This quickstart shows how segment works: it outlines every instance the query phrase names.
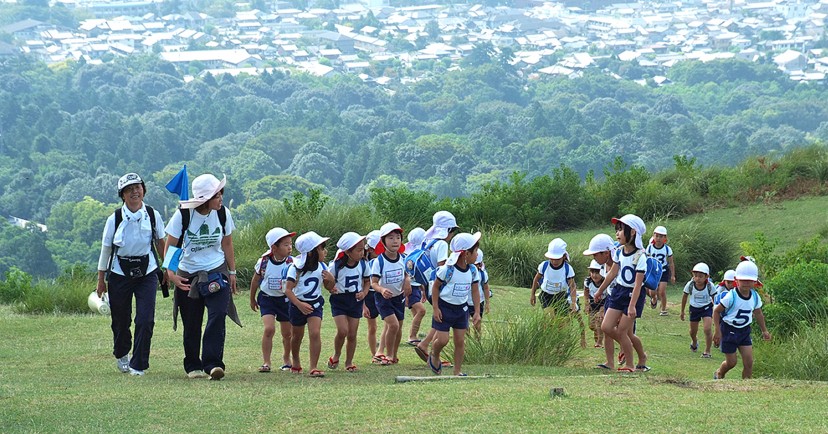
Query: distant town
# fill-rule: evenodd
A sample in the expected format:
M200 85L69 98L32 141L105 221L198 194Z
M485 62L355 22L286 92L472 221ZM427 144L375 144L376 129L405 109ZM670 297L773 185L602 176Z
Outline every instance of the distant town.
M383 0L364 0L330 9L312 7L302 10L282 1L268 4L270 13L254 9L252 3L235 3L233 17L216 18L199 11L162 15L164 0L111 1L57 0L62 6L96 18L82 20L77 28L64 28L29 19L0 27L0 34L12 35L12 43L0 42L0 57L26 54L50 64L71 60L93 64L109 62L118 57L152 52L176 66L187 81L204 74L257 74L270 69L301 71L317 76L352 74L371 84L391 88L433 75L435 64L447 70L461 67L463 58L472 54L476 47L484 46L510 64L521 76L531 79L553 76L577 77L606 58L633 63L646 72L639 83L658 86L670 84L666 72L679 61L739 58L754 62L773 63L795 81L825 83L828 62L828 44L825 36L828 1L781 0L748 3L744 0L617 3L591 12L555 2L517 0L510 7L464 4L391 7Z

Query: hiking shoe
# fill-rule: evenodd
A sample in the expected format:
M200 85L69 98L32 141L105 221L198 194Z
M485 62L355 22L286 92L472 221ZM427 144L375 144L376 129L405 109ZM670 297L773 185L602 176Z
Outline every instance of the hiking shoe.
M187 373L187 377L190 379L201 379L208 378L208 376L204 371L200 370L195 370Z
M129 368L129 374L132 376L141 376L145 375L145 371L141 370L137 370L132 368Z
M209 374L210 380L217 381L222 379L225 375L224 369L220 367L215 367L213 368L212 368Z
M117 359L116 358L117 367L120 372L125 373L130 372L129 363L129 355L126 355L122 357Z

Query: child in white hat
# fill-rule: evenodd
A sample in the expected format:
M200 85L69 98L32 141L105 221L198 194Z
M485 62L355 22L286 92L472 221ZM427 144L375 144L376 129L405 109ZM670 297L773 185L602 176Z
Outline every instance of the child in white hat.
M729 291L735 287L735 270L730 269L725 272L722 280L717 287L717 293L714 299L714 306L719 304L722 297Z
M559 237L549 242L548 249L544 256L548 259L539 264L531 288L530 303L533 307L536 302L535 291L539 286L541 290L540 299L542 308L545 309L551 306L560 314L565 314L570 311L578 312L576 289L574 279L574 271L568 262L567 244Z
M301 374L302 370L299 354L304 336L306 324L310 337L309 352L311 369L309 373L310 377L324 377L325 373L318 369L318 362L321 351L321 339L320 334L323 311L324 299L321 292L323 287L329 291L334 291L334 278L323 261L327 254L326 243L329 239L311 231L298 237L296 241L296 247L300 254L296 257L288 270L285 294L291 302L289 309L289 316L292 327L291 349L292 353L292 373Z
M478 248L475 262L475 266L480 276L479 289L480 311L481 321L476 324L473 324L475 332L479 335L482 329L482 319L484 315L489 313L490 307L490 290L488 282L489 278L483 260L484 255L482 250ZM470 294L467 303L470 310L473 309L474 304L473 299Z
M363 317L366 318L368 329L367 339L372 358L371 364L378 364L382 362L382 357L379 357L380 354L384 355L385 350L384 345L385 329L384 328L379 341L379 348L376 334L377 328L377 323L376 318L380 316L375 301L376 293L369 279L369 291L364 300L363 307ZM373 267L373 264L377 257L376 248L380 242L379 230L374 230L366 234L365 257L368 262L369 270Z
M375 303L386 329L384 333L384 343L386 354L374 354L381 358L380 365L398 364L398 351L402 335L402 329L405 311L405 297L411 294L410 278L406 270L403 256L404 248L402 241L403 229L395 223L389 222L380 227L380 242L375 249L378 254L377 259L373 262L371 272L371 284L375 291Z
M651 307L655 308L659 300L661 304L660 316L664 316L668 315L667 306L666 287L668 282L672 283L676 282L674 268L675 267L672 249L667 243L667 229L663 226L657 226L654 231L650 242L645 249L647 256L654 258L661 263L663 270L657 290L653 291L648 290L651 300Z
M602 329L606 311L608 307L608 302L612 294L611 279L605 279L614 264L614 256L617 249L616 243L613 238L606 234L598 234L592 238L587 249L583 253L584 256L591 256L596 263L601 267L600 274L603 278L597 291L591 294L594 301L602 305L602 320L598 327L603 337L603 343L607 362L596 365L597 369L612 370L615 368L615 340L609 336L603 333ZM605 297L601 296L606 293Z
M713 298L716 294L716 290L713 284L709 279L709 267L704 263L697 263L692 270L692 279L684 286L681 308L680 320L685 321L685 308L689 297L690 303L690 332L691 342L690 347L691 351L696 352L698 348L697 335L699 322L703 320L703 326L706 344L705 350L701 357L704 358L711 358L710 352L712 339L712 332L711 328L712 322L713 302Z
M604 337L601 328L601 323L603 319L604 300L596 301L593 297L602 283L605 277L601 274L601 265L593 258L588 268L589 275L585 278L583 294L585 302L585 306L587 306L587 314L589 318L589 327L594 333L595 348L603 348Z
M333 291L329 298L333 318L337 328L337 333L334 340L334 355L328 358L328 368L335 370L338 366L343 345L347 338L345 366L347 372L355 372L357 368L353 361L360 318L363 314L364 300L369 291L370 270L364 257L365 247L365 237L353 232L347 232L341 236L337 244L338 250L329 267L336 281Z
M721 350L726 356L720 367L714 373L714 379L723 379L729 370L736 366L737 360L736 352L737 348L742 357L743 365L742 379L751 378L753 365L753 352L751 336L751 325L754 315L762 332L762 339L770 340L771 336L766 327L764 315L762 309L762 301L755 287L759 281L757 265L750 261L742 261L735 270L737 284L737 288L730 290L713 310L713 318L715 334L713 338L714 344L721 346Z
M423 303L424 295L424 288L414 279L410 277L411 287L411 294L407 297L405 302L412 315L412 322L407 343L409 346L415 346L421 342L418 335L422 320L425 317L426 309ZM425 230L419 227L412 229L408 234L408 241L405 245L405 252L413 252L422 247L425 241Z
M287 273L288 269L292 262L291 254L293 244L291 238L297 234L278 227L270 230L265 237L270 249L264 253L254 266L255 274L251 280L250 293L250 306L252 310L260 312L264 328L262 339L262 349L263 363L258 372L271 372L271 356L276 322L279 322L283 348L283 364L279 370L285 371L291 369L290 348L292 327L289 318L289 302L284 291Z

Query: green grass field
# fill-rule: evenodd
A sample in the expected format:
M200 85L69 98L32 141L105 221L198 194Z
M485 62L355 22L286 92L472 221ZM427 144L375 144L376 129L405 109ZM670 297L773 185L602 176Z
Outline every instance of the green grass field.
M431 376L430 372L410 348L403 348L399 366L372 366L365 341L366 326L363 321L357 353L359 372L329 371L323 380L281 372L259 374L261 326L259 315L249 310L246 291L235 298L245 327L240 329L228 321L226 355L227 377L220 382L186 379L182 367L181 331L171 331L170 299L158 299L150 369L145 377L131 377L116 371L108 317L89 315L19 315L9 306L0 306L0 432L230 432L294 431L299 432L433 431L460 432L628 431L645 432L721 430L727 432L828 432L828 383L764 379L740 380L741 364L723 381L712 381L712 373L724 357L715 349L711 360L689 351L688 323L678 320L679 287L669 288L670 316L660 317L648 308L638 326L653 372L630 374L604 373L592 367L603 361L603 350L590 348L576 351L576 357L563 368L469 365L463 369L471 375L495 374L490 379L394 384L395 375ZM738 240L750 240L760 230L781 241L780 248L792 246L826 229L826 198L810 198L775 205L722 210L695 217L728 229ZM528 289L493 287L492 314L484 319L484 330L530 309ZM335 325L325 309L322 361L330 356ZM585 244L598 228L562 234L573 246ZM566 396L550 398L552 387L563 387ZM539 252L549 240L539 236ZM303 359L307 371L307 339ZM577 270L576 281L582 281L583 273Z

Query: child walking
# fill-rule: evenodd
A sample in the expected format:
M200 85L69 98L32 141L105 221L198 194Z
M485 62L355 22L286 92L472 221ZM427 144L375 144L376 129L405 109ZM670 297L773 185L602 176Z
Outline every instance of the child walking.
M475 324L473 324L475 333L479 336L482 329L482 318L484 315L489 313L490 305L490 291L488 281L488 275L483 262L483 251L478 248L477 251L477 255L474 264L480 277L479 288L480 312L481 321ZM473 309L474 303L470 293L467 303L469 310Z
M368 295L370 272L367 262L364 258L365 250L365 238L353 232L347 232L341 236L337 244L338 250L333 260L328 267L334 276L335 284L329 299L333 318L337 328L337 333L334 340L334 355L328 358L328 369L336 369L339 364L342 347L347 338L345 367L347 372L355 372L357 368L353 361L356 348L359 321L363 314L364 299Z
M380 347L377 349L377 339L376 335L377 327L377 323L376 319L379 315L376 305L375 299L376 293L374 288L369 282L369 291L364 300L363 309L363 317L367 319L368 333L367 337L369 349L371 353L372 359L371 364L380 363L383 359L378 355L383 355L385 350L383 345L385 334L385 330L383 330L380 340ZM368 262L369 270L373 267L373 263L377 257L376 248L380 241L379 230L370 231L366 236L365 257Z
M592 238L587 249L583 253L584 256L591 256L596 263L601 266L600 274L602 277L602 282L599 286L599 290L592 294L594 300L599 303L603 304L604 315L609 306L609 301L612 295L610 282L606 277L614 264L613 258L616 248L616 244L610 236L605 234L598 234ZM612 370L615 368L615 340L604 334L601 328L603 322L603 318L599 325L599 329L604 339L603 340L606 358L606 362L596 365L597 369ZM603 287L606 293L606 297L601 298L598 294Z
M714 373L714 379L724 379L728 371L735 367L737 360L736 354L737 348L742 357L743 365L742 379L752 378L753 358L753 352L751 336L751 325L754 315L762 332L762 339L770 340L771 336L766 327L761 298L754 288L758 281L758 269L755 263L748 261L743 261L735 269L736 274L737 288L730 290L713 310L713 321L715 326L714 343L721 346L721 350L725 355L725 359L720 366Z
M306 324L310 337L309 352L311 369L309 373L310 377L324 377L325 373L318 369L318 362L321 351L321 339L320 335L324 301L320 286L324 286L327 290L332 291L334 287L334 278L323 261L327 253L325 244L329 239L311 231L298 237L296 241L296 247L300 254L294 260L288 271L285 293L291 304L289 308L289 318L292 325L291 349L292 355L291 373L301 374L302 370L299 354L304 336Z
M283 363L279 370L285 371L291 369L290 351L292 327L289 320L289 301L284 292L287 270L293 261L290 255L292 251L292 237L297 234L278 227L270 230L266 235L266 241L270 247L269 251L264 254L254 267L255 273L251 281L250 292L250 306L252 310L260 312L264 328L261 345L263 362L258 372L266 373L271 371L271 356L275 331L275 323L279 321L283 351Z
M472 323L477 324L480 320L479 276L474 265L481 236L480 231L474 234L462 233L453 238L451 245L452 253L446 261L445 265L438 268L432 290L433 317L432 326L437 331L428 360L428 364L434 374L440 375L442 370L441 352L449 340L449 330L453 328L454 358L454 376L467 376L462 371L465 348L465 336L469 320L469 311L467 300L470 296L473 301Z
M603 282L604 277L601 273L602 266L593 258L588 268L589 276L585 278L583 294L589 320L589 328L593 331L595 344L594 348L603 348L604 336L601 330L601 323L603 320L605 300L595 301L594 296Z
M381 358L380 365L398 364L398 351L402 335L402 327L404 319L404 297L411 294L410 278L406 271L403 257L402 228L395 223L389 222L380 227L380 241L375 250L379 255L372 265L371 274L371 283L376 292L375 299L377 309L386 327L383 337L386 355L376 354Z
M659 300L661 305L660 315L664 316L668 315L667 306L666 287L668 282L675 284L674 262L672 249L667 244L667 229L663 226L659 226L655 228L651 242L646 249L647 256L657 259L661 264L663 269L662 275L657 290L655 291L648 290L651 297L651 306L654 310Z
M714 305L718 305L722 297L728 292L735 287L735 270L727 270L724 274L723 279L716 288L717 292L714 298Z
M690 333L691 341L690 348L692 352L696 352L698 348L697 334L699 322L703 320L703 326L705 337L705 350L701 357L704 358L710 358L712 334L711 326L712 324L713 302L713 298L716 294L716 290L709 278L709 267L704 263L698 263L693 267L692 272L693 278L684 286L680 319L685 321L685 308L689 297L690 301Z
M411 287L411 295L406 298L406 305L411 312L413 317L408 339L407 344L411 346L415 346L421 342L418 335L422 320L426 314L426 310L423 301L425 297L423 287L413 279L410 279ZM418 227L409 232L408 237L408 243L405 244L405 252L412 252L417 249L421 248L425 240L425 229Z

